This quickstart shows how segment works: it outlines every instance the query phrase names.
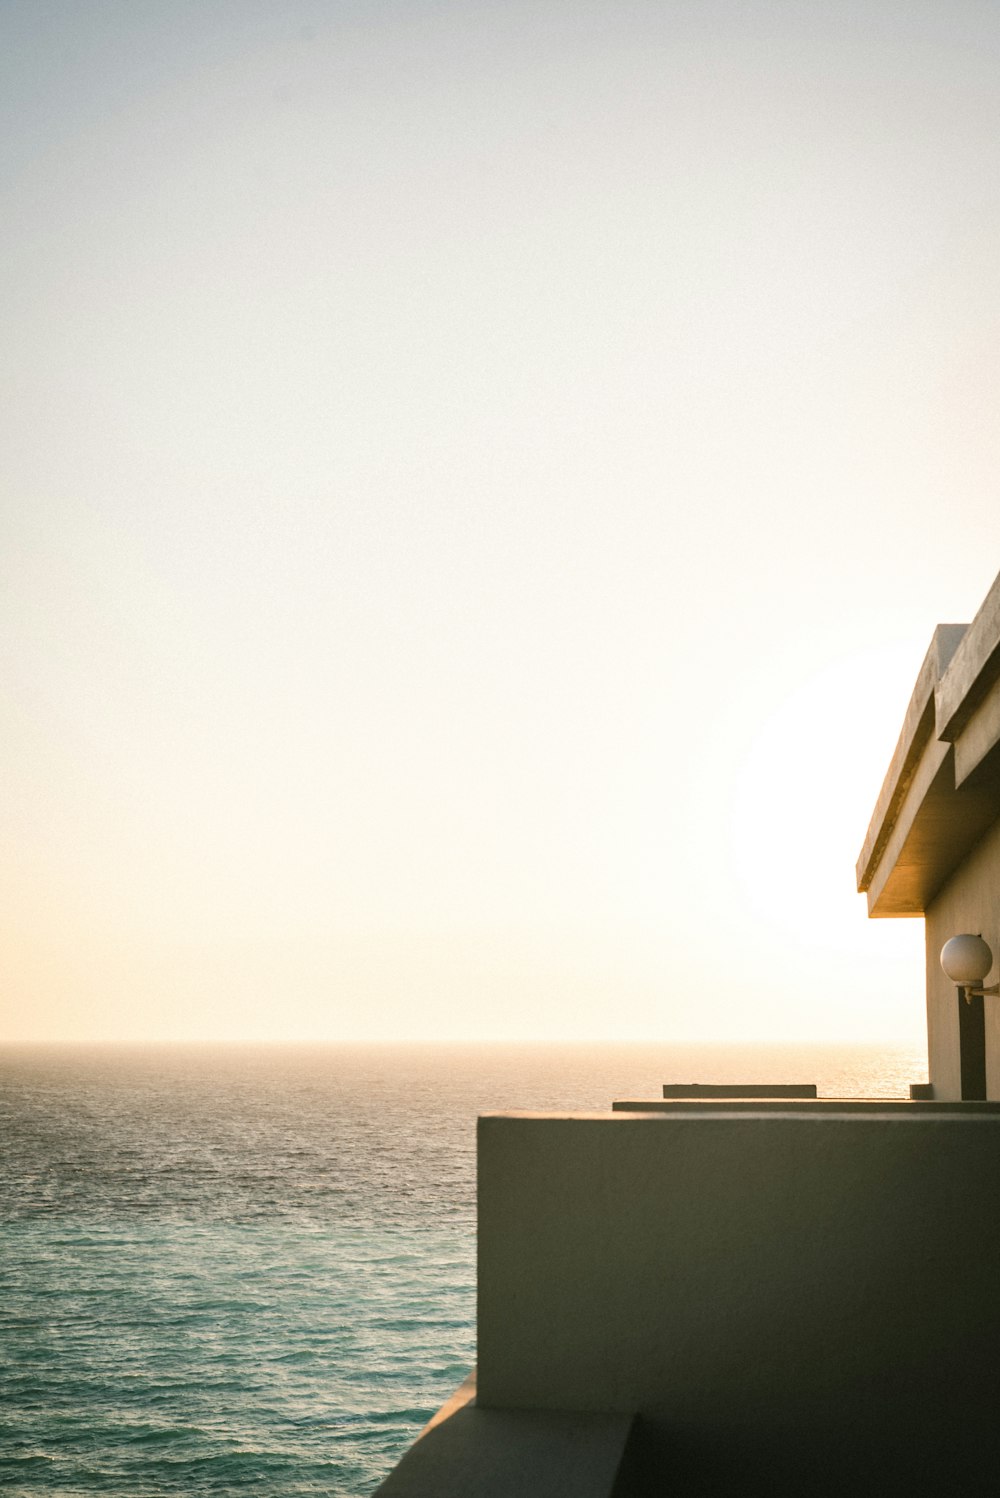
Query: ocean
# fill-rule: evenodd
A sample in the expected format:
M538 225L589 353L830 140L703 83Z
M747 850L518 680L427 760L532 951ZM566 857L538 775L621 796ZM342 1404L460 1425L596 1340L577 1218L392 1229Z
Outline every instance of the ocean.
M475 1119L477 1112L508 1108L604 1108L617 1096L657 1096L663 1081L815 1081L824 1096L906 1096L907 1084L926 1077L924 1054L915 1047L658 1046L197 1048L9 1048L0 1052L0 1487L17 1495L201 1495L252 1492L260 1498L313 1494L366 1498L474 1362Z

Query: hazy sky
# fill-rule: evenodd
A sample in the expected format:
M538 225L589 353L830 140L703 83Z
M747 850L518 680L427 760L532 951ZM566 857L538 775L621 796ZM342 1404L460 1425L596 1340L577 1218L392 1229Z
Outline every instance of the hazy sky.
M922 922L867 922L853 864L933 625L971 619L1000 564L1000 261L1000 7L993 3L863 3L361 0L4 0L0 5L0 538L2 655L0 898L3 1038L859 1038L923 1034Z

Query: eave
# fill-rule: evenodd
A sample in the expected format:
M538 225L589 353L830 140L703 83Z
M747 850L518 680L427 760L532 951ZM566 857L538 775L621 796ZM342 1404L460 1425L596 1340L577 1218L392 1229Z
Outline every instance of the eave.
M1000 581L998 577L971 625L938 625L921 668L857 864L858 890L867 893L869 914L876 917L920 916L970 850L1000 814Z

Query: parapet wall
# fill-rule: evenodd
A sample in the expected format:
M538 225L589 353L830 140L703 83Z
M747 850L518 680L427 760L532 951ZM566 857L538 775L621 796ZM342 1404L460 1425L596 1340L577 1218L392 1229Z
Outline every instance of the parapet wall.
M1000 1429L995 1414L1000 1318L995 1262L1000 1233L1000 1115L981 1112L853 1113L847 1104L842 1112L548 1115L490 1115L479 1122L479 1404L491 1408L637 1412L643 1438L637 1493L764 1495L974 1491L983 1472L1000 1470Z

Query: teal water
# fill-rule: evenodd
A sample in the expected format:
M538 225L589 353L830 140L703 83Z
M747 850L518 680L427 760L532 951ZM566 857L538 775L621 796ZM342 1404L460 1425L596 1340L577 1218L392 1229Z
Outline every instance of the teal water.
M613 1096L654 1095L666 1080L815 1080L826 1095L904 1095L907 1083L925 1076L921 1054L907 1048L743 1048L651 1047L14 1050L0 1052L0 1128L5 1166L0 1181L0 1485L15 1495L100 1493L128 1498L253 1492L263 1498L369 1494L474 1361L474 1124L477 1111L506 1107L605 1108Z

